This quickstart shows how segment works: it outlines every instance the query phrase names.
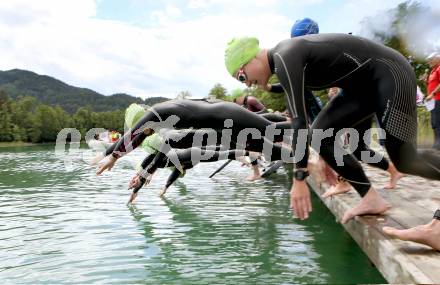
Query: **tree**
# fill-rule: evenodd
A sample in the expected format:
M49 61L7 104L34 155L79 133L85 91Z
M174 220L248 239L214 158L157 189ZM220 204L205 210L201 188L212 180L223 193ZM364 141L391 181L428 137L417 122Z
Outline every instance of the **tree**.
M230 96L229 95L228 100L232 101L236 98L241 97L239 96L243 96L244 90L240 88L235 88L237 89L232 90Z
M41 130L39 141L42 142L50 142L55 141L58 133L61 129L58 118L57 119L57 114L55 110L49 106L45 105L40 105L36 108L35 115L35 127L40 127L40 132Z
M80 131L81 135L84 137L88 130L89 130L94 127L93 117L90 105L86 107L83 107L79 108L75 114L73 116L73 124L76 129Z
M423 58L419 58L420 53L427 53L426 50L421 51L417 54L413 54L411 51L421 50L419 41L415 41L407 40L412 38L415 31L409 28L413 25L414 20L429 14L429 9L421 5L419 2L407 1L400 4L395 8L388 10L383 17L392 19L392 20L389 26L382 26L378 27L374 24L377 17L368 17L362 20L361 22L364 33L371 33L372 39L380 42L387 46L396 50L406 57L407 57L414 69L417 79L429 67ZM421 33L425 31L417 31ZM418 85L422 86L425 84L420 84ZM423 83L419 81L418 83Z
M11 104L9 99L5 92L0 91L0 141L13 141L15 137L13 133L14 129L14 124L12 123L11 114Z
M210 90L209 95L210 98L215 99L226 100L228 95L227 92L227 91L220 83L216 83L213 88Z
M187 99L193 96L192 95L189 91L181 91L181 93L180 91L176 97L176 99Z
M1 89L0 90L0 105L2 105L10 100L9 96L7 95L6 91L5 91Z
M264 104L266 108L271 109L274 111L284 111L286 108L285 97L285 93L273 93L265 91L259 88L253 86L242 90L242 96L253 96L260 100ZM274 74L269 80L269 84L276 84L280 81L278 79ZM238 91L235 95L239 95Z

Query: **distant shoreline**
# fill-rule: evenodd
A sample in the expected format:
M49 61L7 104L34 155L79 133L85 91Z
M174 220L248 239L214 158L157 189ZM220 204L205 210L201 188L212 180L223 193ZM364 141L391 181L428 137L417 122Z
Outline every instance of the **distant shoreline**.
M0 148L17 147L26 147L39 146L50 145L54 145L57 143L55 142L45 142L37 143L25 142L17 141L15 142L0 142Z
M34 146L43 144L44 143L39 143L21 142L0 142L0 148L5 147L19 147Z

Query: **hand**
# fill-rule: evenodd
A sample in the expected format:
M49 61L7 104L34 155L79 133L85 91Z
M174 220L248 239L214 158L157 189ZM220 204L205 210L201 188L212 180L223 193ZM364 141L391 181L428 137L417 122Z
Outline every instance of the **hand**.
M312 207L310 195L310 191L305 181L295 180L291 191L291 207L293 211L295 216L296 216L302 220L309 218L309 212L312 212Z
M163 197L167 190L167 188L165 185L161 190L159 194L160 197Z
M130 197L128 203L129 204L133 203L135 199L137 196L137 192L135 193L136 192L132 192Z
M135 176L133 176L129 183L128 188L129 189L131 189L139 186L140 184L141 183L139 174L135 174Z
M94 165L98 164L101 160L105 158L105 156L101 153L97 154L90 162L90 165Z
M98 175L102 174L105 170L109 170L110 171L113 167L117 160L118 159L113 156L111 154L106 162L105 162L101 165L96 173Z

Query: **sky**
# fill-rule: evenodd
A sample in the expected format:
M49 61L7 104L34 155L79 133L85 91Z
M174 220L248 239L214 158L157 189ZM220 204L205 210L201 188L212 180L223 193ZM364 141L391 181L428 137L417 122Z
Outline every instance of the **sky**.
M54 77L74 86L89 88L106 95L125 93L143 98L158 96L173 98L181 91L188 91L196 98L206 97L215 83L220 83L230 91L244 86L228 75L224 63L224 52L227 42L234 37L253 36L259 38L261 47L270 48L290 36L290 28L297 18L309 17L319 22L320 32L362 33L361 21L367 17L373 17L379 26L385 20L378 15L397 6L402 0L224 0L172 0L168 1L114 0L8 0L0 2L0 70L23 69ZM440 0L424 0L419 2L428 7L440 18Z

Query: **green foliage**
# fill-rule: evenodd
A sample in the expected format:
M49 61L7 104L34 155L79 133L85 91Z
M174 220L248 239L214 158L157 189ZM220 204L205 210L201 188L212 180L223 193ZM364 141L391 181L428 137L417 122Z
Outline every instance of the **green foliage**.
M242 96L253 96L259 99L265 106L267 108L271 109L275 111L283 111L286 109L285 100L285 93L271 93L255 87L250 87L243 89L235 89L230 93L232 94L225 99L232 101L235 98ZM270 78L269 83L271 84L275 84L279 82L275 75Z
M182 91L178 93L176 97L176 99L188 99L193 96L192 95L189 91L188 91Z
M14 141L15 136L14 134L14 130L15 128L13 122L12 124L11 111L11 102L7 95L3 92L1 92L0 97L0 141L5 141L7 142Z
M210 91L209 93L209 97L214 99L227 100L228 96L226 88L224 88L221 84L217 83Z
M37 143L42 142L51 142L55 141L59 132L64 128L75 128L79 130L84 138L88 130L92 128L103 128L123 132L125 111L121 110L102 112L93 112L90 106L79 108L74 115L70 115L59 106L54 107L37 103L36 98L32 97L21 97L15 101L10 99L4 91L0 91L0 142L5 142L20 141Z
M124 121L125 109L132 103L151 105L169 100L162 97L154 97L144 100L124 94L115 94L111 96L105 96L88 89L73 87L51 77L38 75L32 72L14 69L9 71L0 71L0 142L22 141L27 142L51 142L55 141L59 132L64 128L75 128L79 130L84 138L86 133L92 128L101 128L115 130L124 132Z
M239 96L243 96L243 94L244 90L239 88L232 90L230 95L225 99L228 101L232 101L236 98L241 97Z
M421 88L423 92L426 92L425 82L423 82L419 79L421 74L425 73L429 66L424 58L419 58L416 54L412 54L410 50L417 50L414 45L419 43L409 42L404 39L408 37L406 28L413 19L428 12L429 8L421 5L420 3L413 1L407 1L400 4L396 7L387 11L387 17L393 19L390 27L374 27L373 22L374 24L375 19L374 17L366 18L362 21L363 28L366 30L372 31L373 39L382 43L387 46L396 50L409 59L418 79L418 84Z
M36 98L36 102L51 106L59 106L69 114L74 114L79 108L89 105L92 111L97 112L101 112L125 109L132 103L151 105L168 100L169 99L163 97L149 98L145 100L125 94L120 93L109 96L105 96L89 89L71 86L61 81L51 77L37 74L29 71L16 69L7 71L0 71L0 90L4 90L13 100L23 96L30 96Z

